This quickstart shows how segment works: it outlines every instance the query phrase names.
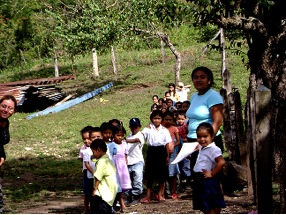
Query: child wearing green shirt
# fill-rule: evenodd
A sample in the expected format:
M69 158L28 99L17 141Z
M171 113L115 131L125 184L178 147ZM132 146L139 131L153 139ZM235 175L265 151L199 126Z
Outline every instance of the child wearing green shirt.
M96 139L91 143L90 147L96 160L96 168L94 172L94 189L92 193L91 208L91 213L102 214L109 214L113 213L112 208L115 198L117 193L118 187L116 176L116 169L113 163L109 157L106 153L107 149L105 142L101 139Z

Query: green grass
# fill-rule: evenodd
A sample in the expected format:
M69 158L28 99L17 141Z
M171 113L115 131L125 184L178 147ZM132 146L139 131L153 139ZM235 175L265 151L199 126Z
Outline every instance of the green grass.
M129 134L128 122L130 118L137 117L141 119L143 128L149 123L149 113L152 102L151 98L154 93L163 97L169 83L175 80L174 69L175 59L172 53L166 49L166 64L161 64L160 50L132 51L115 50L118 75L113 74L110 54L103 54L98 57L100 78L92 79L91 55L77 58L72 72L70 60L59 59L60 75L72 74L76 76L75 80L66 81L60 84L64 91L71 93L77 93L78 96L102 86L113 80L114 87L91 99L61 112L41 116L26 120L29 114L21 113L15 113L10 119L11 142L5 146L7 157L7 161L2 168L6 180L16 181L26 172L30 172L35 176L32 184L24 183L4 186L4 195L7 201L15 200L19 201L31 198L44 198L52 193L63 196L66 192L79 194L81 189L81 162L77 159L79 148L83 145L79 131L86 125L100 126L102 122L115 118L122 120ZM195 42L196 31L188 28L183 27L170 33L170 39L182 56L182 65L180 77L185 84L191 84L190 73L196 66L203 65L213 69L216 84L214 89L219 90L222 85L220 70L220 54L212 49L201 57L200 53L205 44ZM24 67L1 71L0 78L2 82L53 76L53 62L46 60L46 62L34 62ZM227 66L231 73L233 85L238 87L244 105L246 98L246 90L248 86L248 72L242 63L240 57L232 55L228 53ZM107 102L100 102L100 98L104 98ZM196 91L193 87L189 95ZM13 208L6 212L13 213Z

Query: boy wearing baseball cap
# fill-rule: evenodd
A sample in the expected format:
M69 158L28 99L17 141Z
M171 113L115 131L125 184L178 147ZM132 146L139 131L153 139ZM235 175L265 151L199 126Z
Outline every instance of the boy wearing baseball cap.
M128 168L132 184L132 189L128 191L126 207L132 206L134 206L140 204L140 197L143 191L143 175L144 159L142 151L145 142L144 137L141 131L140 132L141 126L141 124L139 118L131 118L129 122L129 127L131 131L130 135L127 137L126 141L128 144L128 153L127 158Z

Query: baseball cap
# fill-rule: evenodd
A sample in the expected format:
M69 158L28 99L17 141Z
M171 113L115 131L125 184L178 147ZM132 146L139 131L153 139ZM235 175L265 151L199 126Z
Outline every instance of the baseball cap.
M178 86L181 87L181 86L184 87L184 84L182 82L178 82Z
M133 127L137 126L136 127L141 125L139 118L131 118L129 124L129 126L135 126Z

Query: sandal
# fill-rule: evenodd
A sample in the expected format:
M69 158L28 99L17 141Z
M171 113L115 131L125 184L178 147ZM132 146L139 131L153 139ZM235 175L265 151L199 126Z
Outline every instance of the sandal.
M156 200L159 200L159 196L157 195L155 195Z
M172 200L178 199L180 197L176 194L172 194Z

